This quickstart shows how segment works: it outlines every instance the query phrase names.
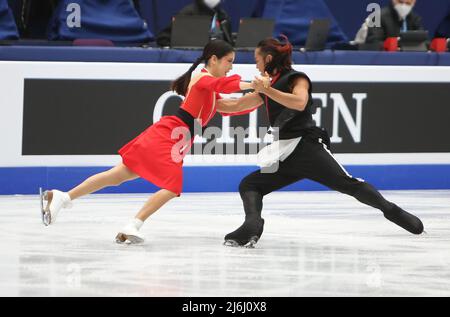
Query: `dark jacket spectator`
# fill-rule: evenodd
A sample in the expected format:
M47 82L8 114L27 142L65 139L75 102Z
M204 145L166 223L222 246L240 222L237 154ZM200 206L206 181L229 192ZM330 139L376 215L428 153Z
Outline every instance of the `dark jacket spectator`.
M450 12L441 22L438 27L435 34L435 37L439 37L450 38Z
M211 2L207 0L195 0L193 4L188 5L181 10L177 15L197 15L210 16L212 20L217 13L217 19L219 23L221 28L225 26L226 30L221 30L227 32L231 35L231 26L230 19L227 13L222 9L220 5L220 0L212 9L204 2ZM170 25L160 32L157 37L157 44L160 46L170 46L171 40L171 35L172 27L170 22ZM226 23L222 24L225 20ZM226 38L223 39L226 40Z
M381 27L370 27L367 34L366 43L371 43L384 40L389 37L398 37L402 31L419 30L423 30L422 20L420 16L415 13L412 9L416 1L417 0L393 0L391 4L381 10Z

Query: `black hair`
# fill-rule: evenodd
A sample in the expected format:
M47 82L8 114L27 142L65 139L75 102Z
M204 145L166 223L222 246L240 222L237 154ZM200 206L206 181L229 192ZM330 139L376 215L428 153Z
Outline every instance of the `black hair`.
M202 55L197 59L187 72L172 82L171 86L171 90L181 95L185 96L187 92L193 71L203 62L207 63L212 56L216 56L219 60L220 59L234 51L234 48L228 43L222 40L213 40L208 43L204 48Z
M284 43L274 38L269 38L262 41L257 46L264 57L270 55L273 57L271 62L267 63L265 67L265 71L271 75L275 75L275 71L279 72L292 69L292 54L293 48L291 44L286 36L282 35L281 37L284 39Z

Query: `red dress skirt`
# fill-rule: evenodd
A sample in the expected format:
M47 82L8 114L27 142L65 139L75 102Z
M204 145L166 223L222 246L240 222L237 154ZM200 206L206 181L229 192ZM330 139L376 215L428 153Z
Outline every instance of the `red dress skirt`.
M161 120L151 126L134 139L125 145L118 151L122 158L123 164L136 174L160 188L168 190L175 193L179 196L182 191L183 176L182 169L183 159L188 152L193 142L193 138L187 141L183 141L184 136L179 134L172 136L173 130L179 127L184 131L188 131L187 125L179 118L175 116L163 116Z

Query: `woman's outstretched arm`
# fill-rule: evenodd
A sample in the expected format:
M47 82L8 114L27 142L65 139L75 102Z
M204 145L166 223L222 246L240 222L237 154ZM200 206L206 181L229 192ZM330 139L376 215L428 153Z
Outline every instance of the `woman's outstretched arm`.
M242 112L248 110L252 110L262 105L264 102L260 95L257 93L249 93L240 98L236 99L221 99L217 100L217 109L220 113L224 114L228 114Z

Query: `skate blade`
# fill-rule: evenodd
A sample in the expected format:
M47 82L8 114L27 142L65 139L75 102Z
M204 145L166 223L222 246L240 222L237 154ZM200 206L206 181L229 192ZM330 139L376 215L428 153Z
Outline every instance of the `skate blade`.
M131 235L127 235L123 233L119 233L116 237L115 241L119 244L142 244L144 241L145 240L141 238L136 236Z
M226 241L222 244L225 246L232 247L240 247L242 246L235 241L233 240L224 240Z
M253 248L251 249L255 248L256 245L258 241L258 238L257 237L253 237L253 239L252 237L248 243L243 246L246 248Z
M258 241L258 239L257 237L253 237L245 244L239 244L237 241L233 240L224 240L226 241L222 244L225 246L231 247L252 248L250 249L255 248L256 245Z
M44 225L46 226L50 225L51 221L51 215L49 211L44 209L44 200L46 200L48 196L48 192L47 191L43 192L41 186L39 189L40 200L41 218Z

